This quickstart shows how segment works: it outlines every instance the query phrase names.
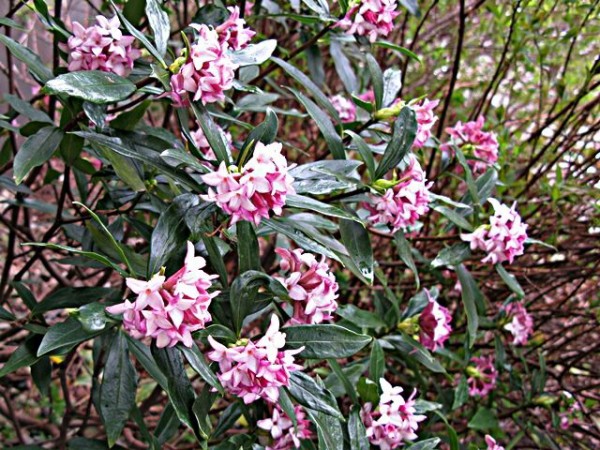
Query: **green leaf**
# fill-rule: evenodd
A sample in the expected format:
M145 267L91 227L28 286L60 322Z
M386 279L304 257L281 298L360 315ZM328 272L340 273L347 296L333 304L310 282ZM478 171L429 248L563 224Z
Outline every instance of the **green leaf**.
M342 209L309 197L300 195L293 194L291 195L287 195L286 200L286 205L287 207L303 209L314 211L330 217L336 217L344 219L348 219L348 221L358 222L362 228L361 220L356 216Z
M37 305L37 301L30 289L22 282L12 281L11 285L17 292L17 293L22 300L29 309L29 310L33 310Z
M359 334L338 325L324 324L319 325L303 325L287 327L283 330L286 334L286 345L291 348L297 348L304 347L304 350L299 355L304 358L327 359L333 358L338 359L352 356L362 349L373 340L369 335Z
M459 408L467 402L468 398L468 385L466 376L462 375L460 379L458 386L454 392L454 397L451 410L455 410Z
M67 308L77 308L87 304L111 297L120 292L115 288L92 287L66 287L56 290L48 295L32 309L32 315L36 315L42 313L52 310Z
M12 321L16 320L16 316L15 316L10 312L3 307L0 306L0 320L8 321Z
M192 409L199 425L199 434L202 439L207 439L210 437L212 430L212 425L209 414L212 406L217 397L216 393L211 391L211 388L207 385L205 385L199 397L195 399Z
M353 409L350 414L348 422L348 434L350 442L350 450L370 450L370 445L367 436L365 427L361 420L359 410L360 409L354 408Z
M394 348L406 357L413 358L430 370L435 373L446 373L445 369L429 351L418 342L413 339L409 336L404 334L397 334L399 335L387 336L383 339L385 340L394 346Z
M23 100L18 97L14 95L8 94L3 95L4 98L16 112L36 122L48 123L53 124L52 120L46 113L35 108L28 102Z
M348 58L342 50L342 46L338 40L331 39L330 46L330 55L335 67L336 71L342 82L347 92L352 93L357 92L359 88L357 77Z
M340 421L334 417L324 414L307 410L307 413L312 422L314 423L317 430L318 442L319 449L330 450L344 450L344 439L343 430Z
M367 67L370 74L375 100L376 109L378 110L382 108L383 104L383 74L380 67L375 58L371 53L366 53L366 59Z
M63 74L47 82L43 89L44 93L52 95L66 95L79 98L97 104L105 104L118 102L127 98L136 91L136 86L130 81L125 78L110 72L96 71L79 71Z
M461 264L456 267L456 271L462 290L462 300L465 307L465 311L467 319L467 323L469 347L472 347L476 339L479 320L476 303L483 303L483 297L474 279L464 266Z
M192 102L192 109L203 132L211 148L214 152L218 162L224 161L229 167L230 163L229 156L226 146L226 141L221 131L217 125L213 120L204 105L198 102Z
M272 143L276 138L278 127L278 120L276 114L271 108L267 108L266 113L265 120L260 124L254 128L250 132L239 154L237 165L241 168L252 155L257 142L261 142L266 145Z
M105 330L90 332L85 330L79 321L73 318L68 318L65 322L59 323L50 327L44 336L37 352L37 356L41 356L61 347L74 346L101 334Z
M421 63L421 58L416 54L410 50L406 48L384 40L380 40L373 43L373 45L389 49L396 51L409 58Z
M302 372L296 371L291 374L288 388L290 393L299 404L316 411L319 411L327 415L341 419L344 418L338 407L336 400L330 392L318 384L309 376Z
M402 71L397 69L389 68L384 71L383 76L383 90L382 107L389 107L397 98L399 92L402 85Z
M354 386L339 364L335 359L329 359L328 362L331 368L333 373L341 383L344 388L345 394L347 394L355 405L358 405L358 399L356 391Z
M400 4L405 8L407 9L409 13L417 17L420 17L421 15L418 4L418 0L399 0Z
M397 166L400 161L407 155L414 141L417 130L417 123L415 114L412 108L403 107L398 117L394 123L392 138L386 147L384 154L378 166L374 177L376 180L381 178L391 169Z
M346 159L345 151L343 142L330 119L325 112L321 109L311 100L302 93L293 89L288 88L297 98L301 104L305 107L307 111L316 123L324 138L335 160L336 159Z
M13 174L16 184L20 184L27 175L30 170L43 164L52 156L59 146L64 135L63 131L56 127L48 126L41 129L25 140L14 159Z
M171 404L175 410L180 420L189 427L197 434L198 428L193 411L194 402L196 397L191 383L186 374L181 354L176 348L166 348L158 349L153 342L151 350L159 368L167 378L167 393Z
M253 224L250 222L244 221L236 222L236 229L238 249L238 269L240 273L252 270L257 271L261 269L261 264L259 250L259 246Z
M379 390L378 386L380 381L375 382L365 377L361 377L358 382L357 387L360 396L364 403L368 403L377 404L379 401Z
M129 358L127 342L123 334L119 332L114 338L109 350L101 384L99 398L101 416L105 426L109 448L114 446L123 429L132 409L135 405L135 398L137 383L135 370Z
M484 407L480 407L475 414L471 419L468 424L469 428L481 431L488 431L499 427L498 419L495 413L491 410Z
M514 275L509 273L500 263L495 265L496 270L502 279L509 288L515 293L516 293L519 298L524 298L525 294L521 286Z
M146 112L152 103L150 100L146 100L138 105L134 108L121 114L116 118L110 122L110 126L115 129L127 131L133 131L140 121L144 116Z
M406 448L412 450L433 450L437 448L439 443L441 442L441 438L430 438L415 443Z
M461 215L453 210L447 207L440 205L436 205L432 205L432 209L438 212L456 225L461 228L469 231L473 231L472 225Z
M357 326L363 328L379 328L386 327L386 323L373 313L359 308L354 305L348 304L344 305L340 305L335 312L338 315Z
M413 258L410 244L404 235L403 231L400 230L394 234L394 240L398 250L399 257L409 269L413 272L415 276L416 288L418 291L420 288L420 281L417 267Z
M169 18L166 12L162 9L158 0L146 0L145 12L148 19L148 22L154 34L154 40L156 44L156 48L160 55L164 56L167 50L167 46L170 33L170 25Z
M31 335L14 351L12 353L0 370L0 378L1 378L23 367L28 367L36 363L40 358L37 354L38 347L41 342L42 337L38 335Z
M274 57L271 60L281 67L293 78L307 91L311 94L319 105L327 111L336 122L340 122L339 114L328 98L311 79L295 67L292 65L278 58ZM345 158L337 158L341 160Z
M219 276L219 281L221 282L222 286L226 287L230 284L228 283L227 270L223 258L217 244L216 238L211 236L202 235L202 241L205 246L210 264L214 270Z
M373 257L373 252L370 240L370 236L365 227L361 224L354 221L346 220L340 220L339 227L342 241L348 252L350 259L362 277L366 280L369 285L372 285L374 277L373 266L374 262Z
M145 370L166 392L168 388L167 378L160 369L150 351L150 348L138 340L132 338L126 334L124 335L128 342L128 348Z
M203 380L223 394L225 393L218 379L207 363L203 355L196 344L194 343L191 348L183 346L179 346L180 351L182 352L192 368L200 375Z
M450 247L447 247L442 250L431 263L431 266L435 268L445 266L456 266L460 264L471 256L471 251L468 243L464 242L460 242Z
M379 383L379 380L384 376L385 368L385 355L383 350L381 346L377 340L374 340L373 342L369 360L369 378L376 383Z
M374 181L375 169L375 159L374 161L373 153L371 149L361 136L350 130L345 130L344 133L350 136L367 168L367 172L370 178L370 179Z
M141 178L136 165L134 161L122 155L111 150L109 147L95 143L92 143L92 147L105 159L109 161L113 168L118 178L120 179L135 192L141 192L147 189Z
M0 43L4 44L15 58L25 63L30 71L40 82L45 83L53 77L52 71L47 67L44 64L39 56L34 53L28 48L20 44L9 37L8 37L0 33Z
M231 53L231 58L234 64L236 64L241 67L253 65L260 65L269 59L277 47L277 39L267 39L255 44L251 44L240 50Z
M287 237L296 243L298 246L307 251L323 255L329 258L339 261L340 259L334 252L313 240L289 225L284 220L264 219L262 223L276 232L280 233Z
M159 271L161 267L165 265L168 260L185 248L189 232L185 219L185 215L188 210L199 203L198 197L190 194L184 194L174 199L173 203L161 214L153 231L151 241L151 249L148 270L148 276L151 276Z

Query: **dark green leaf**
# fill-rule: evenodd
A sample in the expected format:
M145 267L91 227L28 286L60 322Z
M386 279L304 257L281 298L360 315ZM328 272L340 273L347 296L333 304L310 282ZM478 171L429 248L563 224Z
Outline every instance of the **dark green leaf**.
M373 153L371 149L361 136L357 134L350 130L345 130L345 134L350 135L356 147L356 148L365 164L367 168L367 172L370 178L370 179L374 181L375 169L375 161L373 155Z
M361 420L359 410L354 407L350 414L348 422L348 432L350 443L350 450L370 450L370 445L367 436L365 427Z
M384 376L385 368L385 355L383 350L381 346L377 340L374 340L372 346L369 362L369 378L376 383L379 383L379 380Z
M191 366L201 377L205 381L220 392L224 394L223 388L218 379L211 369L197 345L194 343L191 348L183 346L179 346L179 348Z
M208 254L208 258L211 265L215 272L219 275L219 279L221 283L224 287L228 286L227 270L222 256L217 244L216 237L208 236L204 234L202 237L202 242L204 243L206 250Z
M437 448L441 440L440 438L430 438L415 443L406 448L408 449L406 450L433 450Z
M355 405L358 405L358 399L357 394L355 388L353 384L342 369L338 362L334 359L329 359L328 362L334 374L338 380L342 384L344 388L345 394L349 396L352 401Z
M118 290L112 288L92 287L81 287L77 288L68 287L61 288L49 294L39 303L32 309L32 314L35 315L46 312L51 310L67 308L76 308L114 295Z
M113 340L108 354L99 395L100 411L105 426L109 448L116 443L135 404L135 396L137 383L135 370L129 358L127 342L122 333L117 333Z
M212 425L209 414L212 406L218 395L210 390L212 389L207 385L205 385L199 397L196 398L193 405L193 411L199 426L199 431L201 438L206 439L210 437L212 430Z
M321 325L303 325L287 327L284 330L286 334L286 346L293 348L305 347L300 356L304 358L314 358L318 359L341 358L349 357L355 354L371 342L372 338L369 335L359 334L338 325Z
M383 105L383 74L380 67L375 58L371 53L366 53L366 59L367 67L370 74L371 80L372 85L375 98L375 105L377 110L381 109Z
M481 431L488 431L493 429L498 428L499 424L496 414L491 410L484 407L480 407L475 414L471 419L468 424L469 428Z
M311 239L302 233L290 226L284 221L280 219L279 220L271 219L266 219L261 222L275 231L284 235L295 242L300 247L305 250L315 253L320 254L332 259L339 261L339 258L335 253L324 246Z
M11 285L17 292L19 296L30 310L32 310L37 306L37 301L30 289L22 282L12 281Z
M192 108L194 113L207 141L217 157L218 162L224 161L228 166L230 163L229 156L226 145L226 140L218 126L213 120L204 105L198 102L192 102Z
M15 58L25 63L30 71L40 82L45 83L53 77L52 71L44 65L40 57L34 53L29 49L3 34L0 34L0 42L6 46L7 48Z
M65 322L59 323L50 327L46 333L37 351L37 355L41 356L61 347L74 346L101 334L104 330L99 331L89 332L84 329L79 321L73 318L68 318Z
M31 367L31 376L33 380L41 395L45 397L49 396L49 390L52 379L52 366L49 357L43 356L35 363Z
M287 195L286 200L286 206L293 208L305 209L321 213L321 214L332 217L336 217L344 219L348 219L348 222L352 221L353 223L358 222L360 227L362 227L360 219L358 217L339 208L309 197L300 195L292 194L294 195Z
M417 290L420 289L420 281L417 268L413 258L410 244L407 239L406 239L402 230L400 230L394 234L394 240L396 244L398 251L399 256L406 266L411 269L415 276L416 288Z
M343 430L340 421L334 417L324 414L307 410L308 415L311 420L316 426L319 445L319 449L328 450L343 450L344 448Z
M37 351L42 339L42 337L38 335L32 335L26 339L24 343L19 346L9 357L0 370L0 378L21 368L30 366L36 363L41 358L37 356Z
M347 92L352 93L358 92L359 87L356 75L351 65L349 60L343 51L339 41L331 39L330 46L330 55L333 61L336 71L342 82Z
M266 145L267 145L273 142L276 136L278 128L278 120L276 115L271 108L267 108L265 120L250 132L240 152L238 160L238 166L243 166L247 160L251 157L257 142L261 142Z
M148 19L148 22L154 34L154 39L157 50L161 56L164 56L167 50L167 45L170 33L170 24L168 15L160 6L159 0L146 0L145 12Z
M440 205L433 205L432 208L433 209L441 214L456 225L461 228L469 231L473 231L473 227L463 216L451 209L447 207Z
M47 82L43 89L44 93L52 95L66 95L79 98L94 103L99 104L114 103L125 99L136 91L136 86L131 82L125 78L110 72L96 71L80 71L78 72L70 72L59 76Z
M168 386L167 378L160 369L150 351L150 348L138 340L132 338L127 335L125 335L128 342L128 349L135 357L149 375L167 392Z
M409 58L415 60L420 63L422 59L416 54L410 50L404 47L395 44L391 42L380 40L382 41L377 41L372 45L390 49L396 51Z
M32 106L29 102L25 101L14 95L8 94L3 94L4 100L6 100L15 111L24 116L30 119L35 122L49 123L53 124L52 119L44 112L39 110Z
M413 339L409 336L404 334L399 334L392 336L386 336L385 340L393 345L396 350L406 357L414 358L415 359L424 366L435 373L446 373L445 369L429 351L418 342Z
M343 142L330 119L325 112L321 109L311 100L302 93L293 89L289 88L292 93L296 96L299 101L306 109L309 114L316 123L324 138L334 158L342 160L346 158L345 151Z
M464 266L461 264L456 267L456 271L461 286L462 294L462 300L465 307L465 311L467 319L467 326L469 339L469 347L472 347L476 339L479 320L476 303L483 303L483 297L474 279Z
M364 377L361 377L358 382L357 387L360 396L364 403L368 403L377 404L379 401L379 388L378 390L379 380L376 382Z
M412 108L403 107L398 117L394 123L392 138L386 147L384 154L379 164L375 173L375 179L380 179L391 169L397 166L408 153L415 139L417 128L416 116Z
M250 44L246 47L240 50L231 53L231 58L233 62L241 67L252 65L260 65L269 59L277 47L277 39L267 39L269 40L264 40L256 44Z
M362 328L377 328L386 327L386 323L375 314L369 311L364 310L350 304L340 305L336 311L337 314L355 325Z
M495 265L496 270L508 287L515 293L516 293L519 298L524 298L525 294L521 286L514 275L509 273L500 263Z
M363 225L354 221L346 220L340 220L339 227L341 235L341 239L348 252L350 259L360 275L366 280L369 285L372 285L374 276L373 267L373 253L369 234Z
M450 247L447 247L442 250L431 263L432 267L452 266L456 266L460 264L471 256L471 251L468 243L464 242L460 242Z
M253 223L245 221L236 222L236 227L238 250L238 269L240 273L243 273L250 270L260 270L261 266L258 241L255 233Z
M60 129L50 126L48 126L41 129L36 133L25 140L15 157L14 164L14 171L13 175L16 183L20 184L27 175L30 170L45 163L54 153L59 146L64 134Z
M316 411L319 411L327 415L343 419L343 416L338 407L336 400L330 392L318 384L309 376L302 372L297 371L292 373L290 377L289 392L296 400L301 405Z

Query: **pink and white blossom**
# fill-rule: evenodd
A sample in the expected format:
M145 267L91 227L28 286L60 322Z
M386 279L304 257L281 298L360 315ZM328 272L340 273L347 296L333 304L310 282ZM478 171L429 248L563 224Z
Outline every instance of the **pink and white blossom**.
M499 145L495 133L483 131L484 119L481 115L477 120L463 123L459 121L454 127L446 128L446 132L451 136L451 142L442 145L440 149L445 152L452 153L452 145L459 147L465 154L473 157L475 159L469 159L468 162L474 173L479 174L485 172L489 166L495 163L498 159L498 153Z
M410 105L415 113L418 126L417 133L414 141L413 146L417 148L422 148L432 134L432 129L438 118L433 111L439 105L439 100L432 101L425 99L416 104Z
M510 332L513 336L513 345L526 345L530 336L533 332L533 319L521 302L510 303L510 304L504 308L505 312L511 319L511 321L503 327Z
M330 102L338 113L341 120L343 123L354 122L356 119L356 107L354 103L349 99L343 96L338 94L329 98Z
M205 266L205 259L195 255L193 243L188 242L184 266L168 278L160 273L156 274L148 281L127 278L126 283L130 290L138 296L134 302L127 301L105 308L110 314L123 314L123 326L134 339L141 339L148 337L156 339L156 345L160 348L173 346L180 342L191 348L193 341L191 333L204 328L213 319L207 310L213 298L218 295L218 291L208 292L216 275L209 275L201 269Z
M349 8L344 18L337 23L338 27L346 31L347 34L356 34L360 36L367 36L370 42L374 42L381 36L386 36L392 31L394 19L400 14L397 10L397 0L362 0Z
M401 394L404 390L400 387L394 387L382 377L380 381L382 392L379 404L374 410L372 403L366 403L361 410L361 418L366 428L367 436L371 444L379 446L383 450L390 450L398 448L407 442L415 440L419 422L425 420L427 416L416 413L414 398L416 394L416 389L407 400Z
M287 195L294 194L293 177L288 173L289 169L286 158L281 154L282 146L279 142L267 145L257 142L252 158L239 170L235 165L228 168L223 161L216 171L202 176L203 181L210 186L207 194L201 196L204 200L216 203L223 211L232 216L231 223L235 223L240 220L250 221L258 225L262 218L269 218L271 214L280 215L285 204Z
M503 446L499 445L493 437L489 435L485 435L485 441L487 446L487 450L505 450Z
M425 174L415 156L411 154L409 166L399 177L401 181L391 188L387 189L382 196L371 195L371 203L364 205L371 214L368 219L372 224L387 224L392 228L392 232L414 225L421 216L429 211L429 188L431 184L426 181Z
M507 261L511 265L516 256L524 254L524 243L527 238L527 224L523 223L521 218L516 209L516 201L510 209L507 205L502 204L495 199L491 198L487 200L492 204L494 210L494 214L490 219L489 225L483 225L477 228L473 233L461 234L461 239L470 243L471 250L479 249L486 252L487 256L481 262L495 264Z
M197 34L196 41L190 46L190 54L184 64L179 68L178 73L171 77L171 90L170 95L176 107L188 106L190 98L194 101L200 101L204 104L222 101L226 98L224 92L232 87L235 74L235 70L239 67L232 60L229 55L227 42L222 42L218 32L204 24L199 25L194 24Z
M134 60L140 57L140 51L132 46L135 39L133 36L124 36L121 31L119 19L115 15L111 20L99 14L96 18L96 24L86 28L77 22L73 22L73 35L67 39L66 50L69 55L69 62L68 67L69 71L97 70L114 73L121 76L127 76L133 68Z
M216 30L222 43L226 43L231 50L235 51L240 50L248 46L249 43L256 33L249 28L245 27L246 21L240 17L239 7L238 6L228 8L230 15L224 23L216 27Z
M258 427L269 432L273 440L272 445L265 448L268 450L289 450L293 448L299 448L303 439L310 439L314 436L310 429L310 421L306 418L306 414L303 408L298 405L293 406L297 424L295 428L292 421L277 403L272 408L272 417L257 421Z
M338 284L324 256L319 262L315 255L299 249L289 250L282 248L278 248L274 251L281 256L280 266L285 276L275 276L288 289L290 297L293 301L293 314L290 320L289 325L308 324L317 324L333 318L332 314L337 308Z
M498 373L494 365L494 359L492 355L488 356L473 357L471 360L476 366L470 366L467 370L470 376L467 380L470 396L475 396L486 397L496 386Z
M279 320L277 316L273 315L268 329L264 336L255 343L249 339L230 347L226 347L211 336L207 338L213 350L206 355L213 361L218 362L219 366L218 379L229 393L242 399L245 404L249 404L261 398L271 403L276 403L279 398L279 387L288 386L291 372L302 369L300 365L294 364L294 355L302 351L304 347L294 350L283 350L285 343L285 334L279 331Z
M451 315L448 309L442 306L430 296L429 292L425 289L429 302L419 317L419 339L421 344L428 349L432 351L442 347L452 332L452 328L450 324L452 319Z

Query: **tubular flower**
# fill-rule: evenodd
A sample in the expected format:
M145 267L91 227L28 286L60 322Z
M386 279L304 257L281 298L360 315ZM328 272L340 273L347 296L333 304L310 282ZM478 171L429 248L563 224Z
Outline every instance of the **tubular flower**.
M415 156L411 154L408 168L404 171L400 177L401 181L393 187L386 190L383 196L371 196L372 203L364 206L372 213L368 219L372 224L388 224L392 229L394 233L398 230L415 224L419 218L429 210L428 204L430 200L429 193L429 185L426 180L425 174Z
M413 146L417 148L422 148L431 135L431 131L438 118L433 112L433 109L437 107L439 103L439 100L432 101L425 99L418 104L410 105L415 113L418 126L416 137L414 141Z
M218 276L210 275L201 270L205 265L205 259L199 256L194 256L194 245L188 241L187 246L187 253L183 267L167 279L161 273L155 274L148 282L127 277L126 284L137 296L134 302L126 300L122 303L105 308L110 314L123 314L123 326L134 339L141 339L148 337L155 338L157 347L172 347L180 342L187 347L191 347L193 342L191 333L204 328L212 319L208 309L211 301L219 292L207 293L212 284L211 280Z
M511 322L504 326L506 330L510 331L513 336L513 345L526 345L529 337L533 332L533 320L522 303L510 303L505 309L508 316L512 318Z
M386 36L393 30L393 21L399 14L396 0L362 0L357 2L354 6L350 7L344 18L337 23L338 27L346 31L347 34L357 34L361 36L367 36L370 42L375 42L379 36Z
M278 248L274 251L281 256L280 268L285 272L285 277L277 277L287 288L290 296L294 302L294 312L289 324L293 325L304 324L317 324L332 319L332 314L337 308L337 298L338 284L324 257L318 262L314 254L306 253L301 249L289 250L282 248Z
M127 76L133 68L134 60L140 57L140 51L132 47L135 38L131 36L124 36L119 28L120 22L116 15L111 20L99 14L96 18L97 24L86 28L77 22L73 22L73 35L69 37L66 46L66 50L69 54L68 71L97 70L114 73L121 76Z
M313 438L313 434L310 429L310 422L306 417L304 409L298 405L293 406L297 422L296 428L292 421L277 403L273 406L272 417L270 418L257 421L258 427L269 432L273 440L273 445L265 447L268 450L289 450L293 448L300 448L300 440Z
M524 254L524 243L527 238L527 224L523 223L521 218L516 211L516 201L511 208L490 197L489 201L494 208L495 213L490 219L489 225L484 225L477 228L473 233L461 234L461 239L470 243L471 250L479 249L489 253L486 257L481 262L494 264L508 261L509 265L513 262L515 257Z
M249 43L256 33L249 28L245 27L246 22L240 15L239 7L235 6L236 7L229 7L230 15L224 23L216 27L216 30L222 43L226 43L231 50L235 51L240 50L248 46Z
M478 395L484 397L496 387L498 373L494 366L493 356L483 356L479 357L474 357L470 360L475 363L475 367L471 366L467 369L470 376L467 381L469 388L469 395L474 396Z
M429 350L434 351L438 348L443 347L444 343L450 336L452 329L450 323L452 319L451 315L448 309L442 306L433 299L427 290L425 290L429 299L429 303L422 312L419 317L420 343Z
M402 396L403 389L399 387L392 387L390 383L381 377L380 381L382 393L378 407L374 410L372 403L366 403L361 410L361 417L366 429L367 435L372 445L377 445L383 450L390 450L398 448L406 442L417 438L416 432L418 428L418 423L426 419L425 415L416 414L414 398L416 394L416 389L406 401Z
M251 221L258 225L262 218L269 218L271 210L276 215L281 215L282 208L285 204L287 195L296 193L293 187L293 177L289 175L287 161L281 153L282 147L281 143L274 143L267 145L257 142L252 158L240 170L235 166L226 167L226 163L222 162L216 171L202 176L204 182L216 189L208 188L208 194L200 196L206 201L215 202L224 211L232 216L231 223L235 223L240 220Z
M493 437L489 435L485 435L485 441L487 446L487 450L505 450L503 446L499 445Z
M221 42L218 32L204 24L194 26L198 33L196 41L190 48L190 54L184 64L179 68L178 73L171 77L171 97L176 107L189 106L189 94L193 94L192 101L200 101L204 104L217 102L225 100L224 92L232 87L235 70L239 67L229 58L227 42Z
M329 98L333 106L338 113L341 121L345 123L352 122L356 120L356 106L352 101L345 97L341 95L336 95Z
M499 146L495 132L483 132L484 119L482 115L475 121L467 122L464 124L459 121L454 127L446 128L446 132L451 136L451 142L456 146L461 148L465 153L476 158L469 160L469 164L476 174L485 172L488 166L494 164L498 159L498 150ZM440 147L442 151L448 152L452 150L452 145L448 144L444 144Z
M219 371L217 375L221 383L227 391L243 400L245 404L249 404L261 398L275 404L279 398L279 387L289 385L290 372L302 369L300 365L294 364L294 355L302 351L304 347L294 350L281 350L285 344L285 334L279 331L279 320L277 316L273 315L268 329L264 336L255 343L249 340L244 343L228 348L216 341L212 336L207 337L213 349L207 356L211 360L219 363Z

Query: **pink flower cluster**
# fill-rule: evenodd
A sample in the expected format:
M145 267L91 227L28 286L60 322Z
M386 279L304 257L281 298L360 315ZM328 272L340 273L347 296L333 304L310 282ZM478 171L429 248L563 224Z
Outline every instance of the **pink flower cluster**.
M240 13L239 9L236 5L235 7L229 7L230 15L224 23L216 27L216 30L222 43L226 43L231 50L235 51L240 50L248 46L249 43L256 33L249 28L245 27L246 21L242 18L240 18Z
M499 146L495 132L483 132L484 119L482 115L475 121L463 123L459 121L454 127L446 128L446 132L451 136L453 145L460 147L466 154L476 158L469 160L469 163L474 173L483 173L489 165L494 164L498 159L498 150ZM446 143L440 147L442 151L452 153L452 144Z
M505 450L504 446L499 445L493 437L489 435L485 435L485 441L487 446L487 450Z
M442 306L433 299L426 289L425 291L429 299L428 304L419 316L419 335L420 343L426 348L432 351L442 347L452 332L452 328L450 324L452 319L451 315L448 309Z
M432 112L439 105L439 100L429 101L431 100L425 99L418 104L410 105L415 113L418 126L416 137L413 146L417 148L422 148L432 134L432 128L439 118Z
M216 275L209 275L201 270L205 265L205 260L199 256L194 256L194 245L188 241L184 266L167 279L162 273L157 273L148 282L127 277L127 286L138 296L133 303L128 300L122 303L105 308L110 314L123 314L123 326L134 339L141 339L148 337L155 338L157 347L171 347L180 342L191 348L193 341L191 333L204 328L212 319L208 309L211 301L219 292L208 292Z
M329 98L330 102L338 113L341 120L343 123L354 122L356 119L356 107L354 103L350 100L342 95L338 94Z
M196 146L202 155L204 157L208 160L216 161L216 156L209 143L202 129L200 127L195 131L191 132L191 135L194 141L195 146ZM227 146L231 148L232 142L232 135L228 132L223 132L227 141Z
M338 284L328 265L325 261L325 256L318 262L314 254L306 253L301 249L288 250L283 248L278 248L274 251L281 256L280 267L285 272L285 277L276 277L288 289L290 297L294 300L294 306L292 318L289 322L290 325L307 324L317 324L332 319L332 314L337 308L337 298Z
M116 15L111 20L99 14L96 18L97 24L86 28L77 22L73 22L73 35L68 38L66 49L69 54L68 71L97 70L114 73L121 76L127 76L133 68L134 60L140 57L140 51L132 47L135 38L131 36L124 36L119 28L120 22Z
M533 320L523 304L517 302L515 303L510 303L505 309L508 316L512 318L510 323L506 324L504 328L509 331L510 331L513 336L513 345L526 345L529 337L533 332Z
M266 446L266 450L289 450L293 448L300 448L301 443L300 440L313 438L313 434L310 429L310 423L303 408L298 405L294 405L294 411L296 418L297 425L295 428L292 421L282 409L277 404L273 406L272 417L257 421L258 427L264 430L269 431L273 440L273 446Z
M463 234L460 235L462 240L470 243L471 250L479 249L487 252L487 256L482 259L483 263L489 263L493 264L500 263L507 261L511 265L516 256L524 254L524 243L527 238L527 224L523 223L521 218L516 211L516 203L510 208L506 205L502 204L495 199L491 198L488 200L492 205L495 212L493 216L491 216L489 225L483 225L477 228L473 233Z
M219 363L219 371L217 375L221 383L228 392L242 399L245 404L249 404L261 398L275 404L279 398L279 387L289 385L290 373L303 367L294 363L294 355L302 351L304 347L294 350L281 350L285 344L285 334L279 331L279 320L277 316L273 315L268 329L264 336L255 343L248 339L245 343L228 348L216 341L212 336L207 337L213 349L207 356L211 360Z
M424 172L415 156L411 154L409 166L400 176L400 182L391 188L386 190L383 196L371 196L373 202L364 206L372 213L368 219L372 224L388 224L395 233L398 230L415 224L419 218L429 210L429 188L430 184L427 183Z
M359 0L356 5L350 8L343 19L338 22L337 26L346 31L347 34L357 34L361 36L368 36L369 42L375 42L379 36L386 36L393 30L393 21L399 14L396 0Z
M467 370L470 376L467 381L468 383L470 396L479 396L484 397L495 388L497 381L498 373L494 365L494 361L493 356L482 356L480 357L472 357L471 362L475 363L475 367L471 366Z
M267 145L257 142L252 158L240 170L235 166L226 167L225 161L221 163L217 171L202 176L203 182L217 189L208 188L208 195L201 196L205 201L215 202L224 211L232 216L231 224L241 220L251 221L258 225L262 218L269 218L270 210L276 215L281 215L288 194L294 194L293 177L287 172L292 166L288 167L286 158L281 154L282 146L279 142Z
M361 410L361 417L366 429L367 435L372 445L377 445L383 450L390 450L398 448L406 442L417 438L416 432L418 428L418 423L426 419L425 415L416 414L414 398L416 394L416 389L406 401L402 396L403 388L393 386L381 377L380 382L382 390L378 407L374 411L372 403L366 403Z

